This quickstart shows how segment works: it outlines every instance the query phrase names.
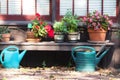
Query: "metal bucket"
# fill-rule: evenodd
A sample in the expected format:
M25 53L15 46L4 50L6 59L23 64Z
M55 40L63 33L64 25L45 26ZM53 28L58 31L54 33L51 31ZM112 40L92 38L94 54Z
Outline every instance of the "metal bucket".
M75 69L76 71L87 72L91 72L95 71L96 61L96 52L94 48L93 47L85 46L77 46L79 47L74 47L72 50L71 54L73 59L75 63Z

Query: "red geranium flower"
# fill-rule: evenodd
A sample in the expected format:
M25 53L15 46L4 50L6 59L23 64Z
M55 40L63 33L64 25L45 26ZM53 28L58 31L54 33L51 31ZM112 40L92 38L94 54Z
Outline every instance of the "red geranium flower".
M38 13L36 13L36 16L37 20L40 20L40 14Z
M38 31L39 27L39 26L35 26L35 27Z
M54 30L52 29L48 32L48 36L51 38L55 37L54 36Z
M45 28L48 33L51 29L52 29L50 25L46 25Z
M41 21L40 24L41 25L44 23Z
M32 30L34 33L35 37L41 37L42 38L47 36L51 38L55 35L54 34L51 26L45 22L45 21L40 18L40 14L38 13L36 13L35 18L32 22L32 26L33 24L32 29Z
M40 14L38 13L36 13L36 17L40 17Z

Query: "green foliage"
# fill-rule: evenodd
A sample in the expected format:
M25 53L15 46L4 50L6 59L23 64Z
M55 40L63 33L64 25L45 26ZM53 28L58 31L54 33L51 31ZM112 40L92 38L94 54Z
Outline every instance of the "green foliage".
M37 36L37 38L40 37L42 38L47 36L48 35L49 37L50 33L48 33L52 30L51 25L48 24L48 23L41 19L41 17L39 13L37 13L35 14L35 18L36 19L32 20L32 30L36 38Z
M58 32L62 32L63 33L67 32L67 29L63 21L58 21L60 22L56 21L55 22L53 26L55 33Z
M75 32L78 30L78 25L79 21L77 16L75 14L75 16L71 14L73 13L69 10L68 10L62 19L62 21L64 21L67 28L68 33Z
M0 34L9 33L10 33L10 28L9 30L8 26L0 26Z
M44 70L46 66L46 62L44 61L43 60L42 65L42 66Z
M8 26L0 26L0 38L1 40L2 36L1 34L8 33L10 33L10 28L9 30Z
M45 37L47 34L47 32L45 28L44 28L46 24L46 23L39 24L39 22L35 21L33 23L32 30L34 33L35 37Z
M116 34L118 39L120 39L120 29L118 29L116 33L114 34Z

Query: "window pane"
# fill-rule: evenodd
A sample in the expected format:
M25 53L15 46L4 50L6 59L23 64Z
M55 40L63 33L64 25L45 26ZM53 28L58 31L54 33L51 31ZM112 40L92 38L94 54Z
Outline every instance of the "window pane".
M23 2L23 7L22 5L23 10L23 14L28 15L34 15L35 13L35 0L22 0Z
M116 16L116 0L104 0L103 11L104 14L108 14L110 16Z
M75 5L74 3L75 7L74 5L75 10L74 8L75 11L74 11L76 15L81 16L86 16L87 12L87 0L75 0Z
M101 7L102 9L101 3L102 5L102 0L89 0L89 12L92 12L96 10L100 12L101 12Z
M37 0L37 12L41 14L42 15L49 15L49 14L50 6L49 8L50 4L49 5L50 1L48 0Z
M20 14L21 14L21 0L8 0L8 14L12 15L17 14L15 15Z
M67 9L73 10L72 9L72 0L60 0L60 15L65 15L67 11Z
M0 14L7 14L7 0L0 0Z

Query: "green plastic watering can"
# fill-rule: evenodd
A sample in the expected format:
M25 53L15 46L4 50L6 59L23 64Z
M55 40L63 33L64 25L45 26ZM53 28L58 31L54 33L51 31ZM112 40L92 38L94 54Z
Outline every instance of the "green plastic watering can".
M1 63L4 68L19 68L19 65L22 59L26 52L26 50L25 50L20 53L19 54L19 50L18 47L14 46L10 46L6 47L1 53L0 56L1 58L0 59Z
M76 66L75 69L77 71L87 72L91 72L95 71L95 68L96 66L107 52L108 52L109 49L106 49L105 51L105 46L104 44L98 53L96 53L96 51L93 47L85 46L79 46L72 48L72 50L71 54Z

